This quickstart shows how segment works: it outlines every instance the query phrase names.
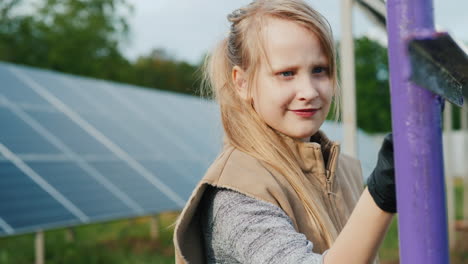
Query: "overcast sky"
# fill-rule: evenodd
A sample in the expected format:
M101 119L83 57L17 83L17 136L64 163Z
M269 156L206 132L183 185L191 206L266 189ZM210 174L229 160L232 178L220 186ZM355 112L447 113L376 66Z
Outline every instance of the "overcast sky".
M129 20L132 32L129 44L122 50L132 60L139 55L146 54L154 48L163 48L178 59L196 63L200 61L204 53L210 50L218 40L222 38L230 27L225 17L233 10L250 2L249 0L128 0L135 8L133 16ZM468 0L434 0L436 23L448 31L456 38L468 42L468 19L466 13L468 6ZM309 3L329 20L336 38L340 37L340 0L308 0ZM358 36L365 35L382 40L386 34L374 26L365 16L360 9L355 7L353 24L355 28L354 33Z

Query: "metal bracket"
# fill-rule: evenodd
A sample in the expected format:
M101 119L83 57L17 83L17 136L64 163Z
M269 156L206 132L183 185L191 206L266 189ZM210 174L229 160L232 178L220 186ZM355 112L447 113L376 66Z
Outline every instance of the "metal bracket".
M468 99L468 54L446 33L436 33L429 37L421 38L416 37L410 40L408 44L408 48L411 66L411 75L410 79L419 86L427 89L441 96L452 103L461 107L463 104L463 96Z

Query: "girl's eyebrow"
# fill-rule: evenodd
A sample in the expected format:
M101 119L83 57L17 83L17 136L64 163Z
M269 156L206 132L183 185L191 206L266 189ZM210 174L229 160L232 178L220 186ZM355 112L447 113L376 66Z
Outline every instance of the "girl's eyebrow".
M281 65L272 65L271 68L273 73L287 71L296 70L301 67L300 65L292 64L285 64ZM308 65L309 66L313 67L322 66L328 66L328 61L324 58L325 59L320 59L313 62Z
M299 66L293 65L283 65L285 66L272 67L272 71L273 73L287 71L291 71L296 70L300 67Z
M321 57L315 60L311 63L311 65L316 66L321 66L328 65L329 63L328 59L326 58L328 57L322 56Z

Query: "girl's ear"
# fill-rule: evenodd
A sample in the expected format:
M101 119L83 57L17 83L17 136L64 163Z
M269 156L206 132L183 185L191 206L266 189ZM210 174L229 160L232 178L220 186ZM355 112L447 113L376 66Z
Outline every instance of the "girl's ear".
M233 67L232 72L232 79L236 90L238 94L242 99L247 100L248 96L247 77L245 71L240 67L236 65L236 66Z

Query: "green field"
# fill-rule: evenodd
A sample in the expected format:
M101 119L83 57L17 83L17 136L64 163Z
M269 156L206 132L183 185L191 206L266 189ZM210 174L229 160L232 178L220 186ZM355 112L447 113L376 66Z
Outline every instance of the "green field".
M140 264L159 263L164 264L174 263L172 240L173 229L169 227L177 215L176 213L164 213L159 216L159 222L160 238L154 241L150 237L149 217L88 225L74 228L74 242L66 240L66 230L62 229L45 232L46 264L52 264L66 263L71 264L84 263L89 264L106 263L121 264ZM29 264L34 263L34 234L0 238L0 264ZM379 253L382 264L398 263L398 240L397 221L395 220L391 226ZM468 263L468 245L463 245L460 241L468 241L468 230L457 232L457 245L451 253L451 263L457 264ZM457 181L456 188L456 219L462 219L462 188L461 181Z

